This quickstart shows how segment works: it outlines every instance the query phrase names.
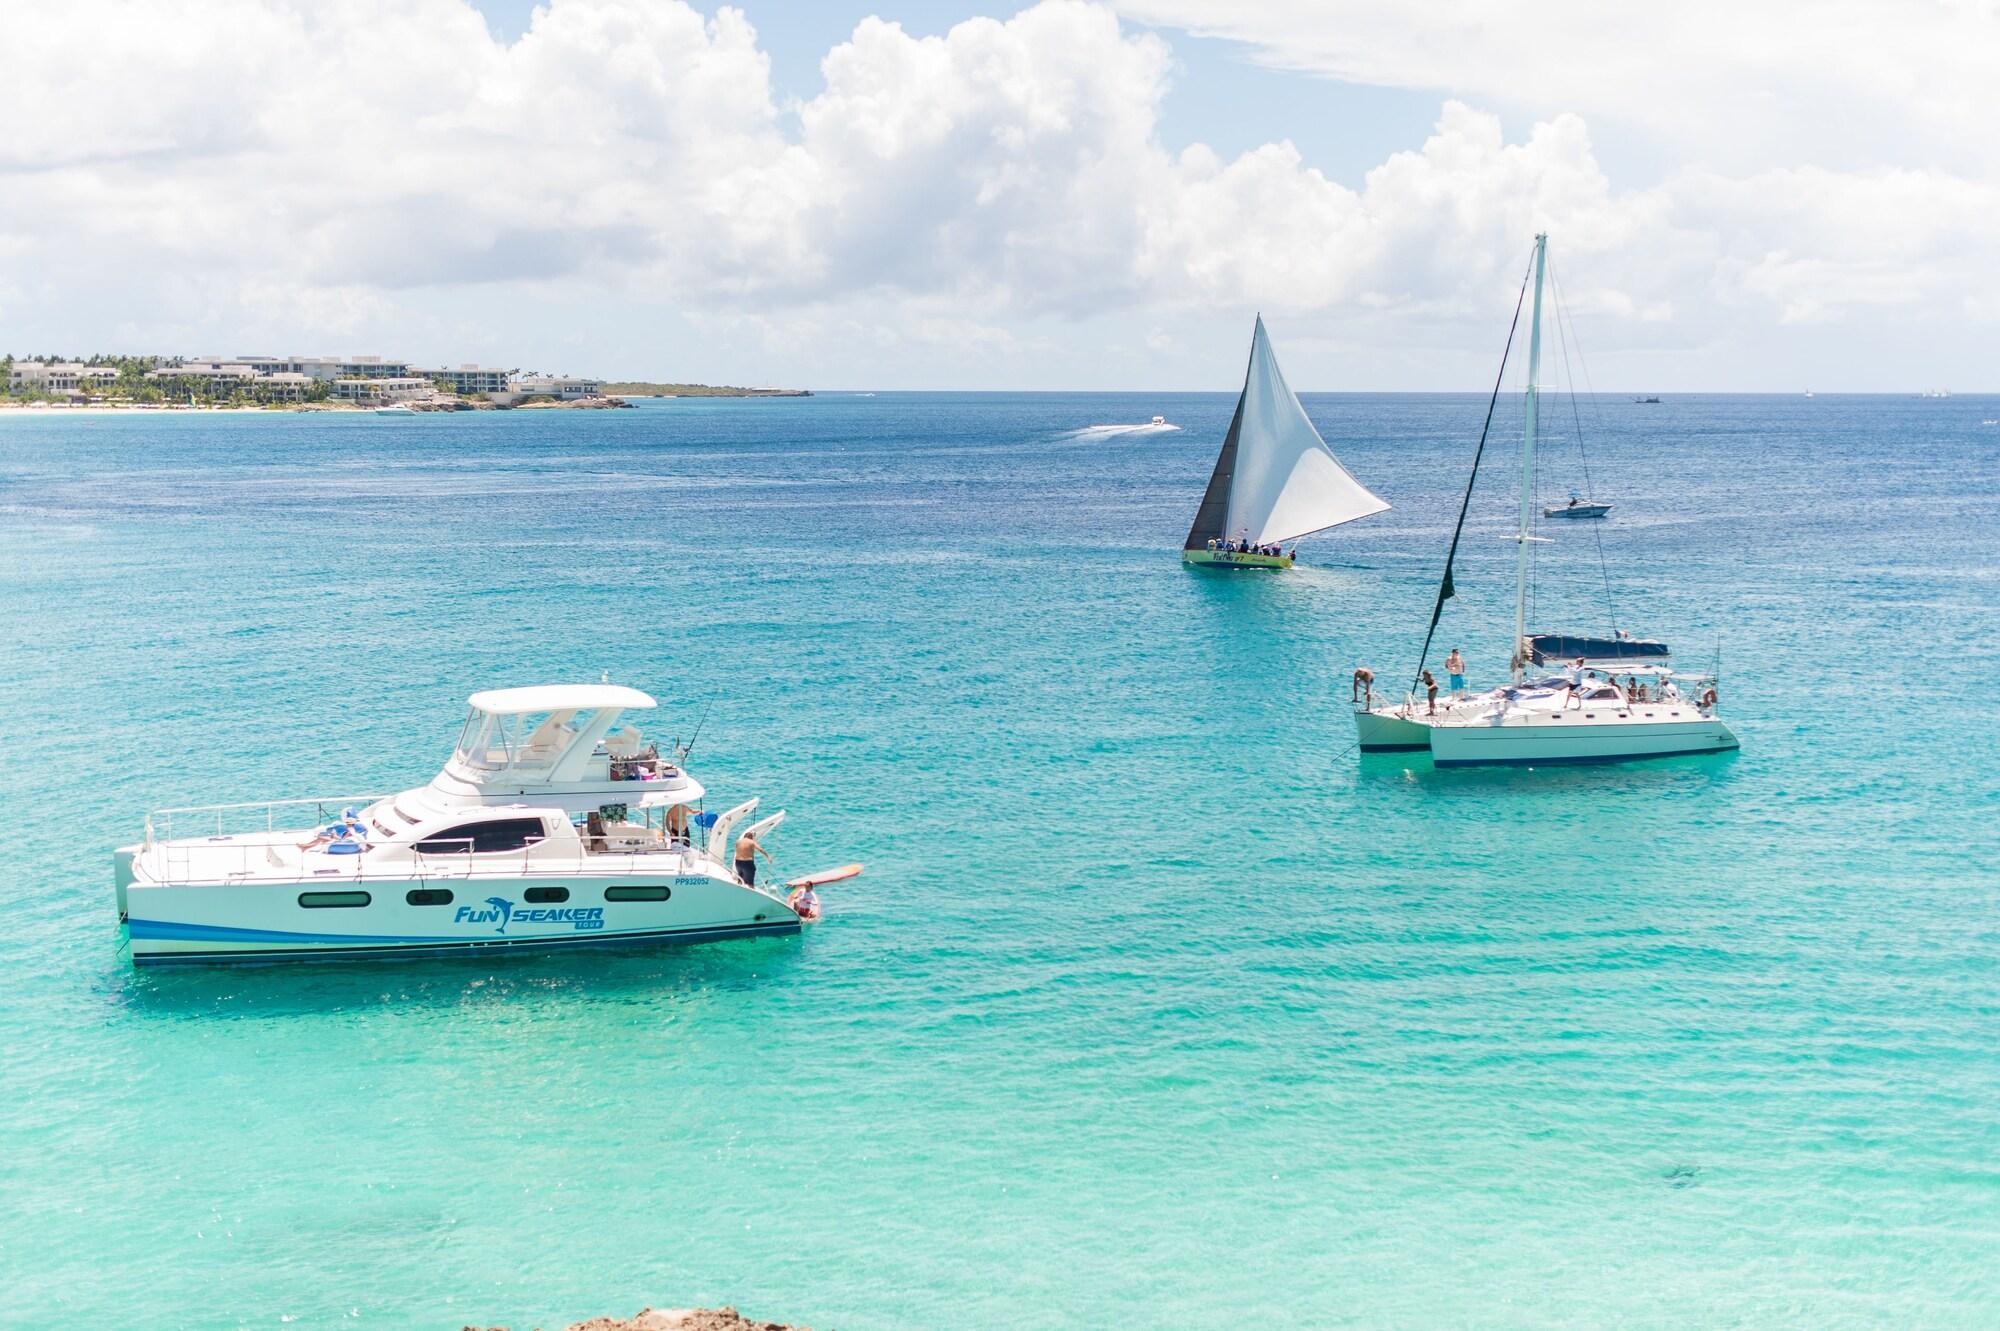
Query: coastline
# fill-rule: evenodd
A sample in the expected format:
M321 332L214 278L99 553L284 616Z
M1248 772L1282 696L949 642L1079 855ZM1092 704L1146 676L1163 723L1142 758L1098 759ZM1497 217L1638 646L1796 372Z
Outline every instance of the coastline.
M140 413L153 414L196 413L235 413L280 414L295 410L289 407L263 406L165 406L130 404L94 404L86 406L72 406L43 403L0 404L0 418L16 415L25 416L75 416ZM325 409L345 412L367 411L373 408L338 407Z
M236 405L214 405L101 403L79 406L37 402L23 403L0 403L0 420L9 416L64 417L122 414L168 415L181 414L377 414L379 404L327 403ZM604 410L625 408L631 405L616 396L606 396L567 400L532 399L517 403L502 404L464 399L442 407L411 404L415 415L448 415L471 412L560 409Z

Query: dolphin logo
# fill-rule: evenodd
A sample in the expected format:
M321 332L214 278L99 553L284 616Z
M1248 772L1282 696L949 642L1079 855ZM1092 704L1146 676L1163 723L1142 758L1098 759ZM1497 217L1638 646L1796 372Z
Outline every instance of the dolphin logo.
M509 900L497 897L491 897L486 900L486 904L496 909L500 923L496 933L504 934L507 926L511 919L511 904Z

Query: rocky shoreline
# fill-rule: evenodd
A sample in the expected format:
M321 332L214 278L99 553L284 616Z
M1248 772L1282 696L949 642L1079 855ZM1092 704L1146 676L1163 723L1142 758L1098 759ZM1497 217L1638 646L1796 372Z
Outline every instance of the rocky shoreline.
M731 1306L716 1309L645 1309L630 1319L600 1317L572 1324L565 1331L810 1331L810 1328L746 1318ZM504 1327L480 1328L467 1325L462 1331L510 1331Z

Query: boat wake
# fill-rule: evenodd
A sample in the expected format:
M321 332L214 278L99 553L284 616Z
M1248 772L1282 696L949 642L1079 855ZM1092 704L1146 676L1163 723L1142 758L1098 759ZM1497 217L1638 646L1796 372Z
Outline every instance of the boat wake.
M1071 437L1081 439L1105 439L1119 437L1136 436L1181 431L1180 426L1156 418L1151 422L1127 424L1100 424L1083 427L1071 432Z

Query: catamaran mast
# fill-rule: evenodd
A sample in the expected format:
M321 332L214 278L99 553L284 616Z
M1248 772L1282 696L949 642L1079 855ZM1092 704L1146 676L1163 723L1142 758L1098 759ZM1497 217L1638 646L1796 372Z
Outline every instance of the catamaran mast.
M1539 232L1535 238L1534 261L1534 286L1522 459L1517 546L1517 592L1512 677L1517 684L1523 679L1527 662L1525 616L1529 570L1529 546L1531 542L1531 507L1533 496L1533 459L1538 415L1538 385L1543 285L1547 234Z

